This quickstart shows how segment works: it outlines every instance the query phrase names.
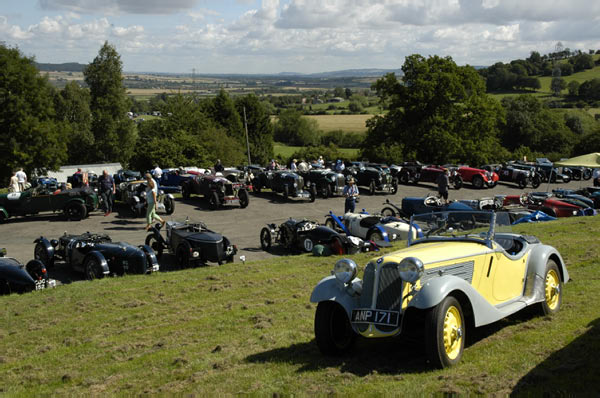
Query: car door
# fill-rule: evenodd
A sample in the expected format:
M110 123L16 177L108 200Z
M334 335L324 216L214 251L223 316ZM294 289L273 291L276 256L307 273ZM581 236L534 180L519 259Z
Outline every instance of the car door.
M498 305L513 300L522 296L524 287L525 275L528 254L526 253L520 256L509 257L503 249L495 243L497 249L486 257L478 288L479 292L493 305Z
M23 213L36 213L48 211L52 210L50 200L51 195L48 190L40 186L31 189L31 194L26 197L23 203Z

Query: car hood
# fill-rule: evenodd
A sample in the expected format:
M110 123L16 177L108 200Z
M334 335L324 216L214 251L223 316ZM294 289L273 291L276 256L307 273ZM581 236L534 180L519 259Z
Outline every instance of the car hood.
M416 244L385 256L383 262L399 262L403 259L409 257L415 257L422 261L425 266L455 259L479 255L492 252L491 249L481 243L452 240L453 241L435 242L425 242Z
M186 239L190 241L201 242L210 242L217 243L221 242L223 238L220 234L212 232L199 232L197 233L189 233L191 234L185 236Z

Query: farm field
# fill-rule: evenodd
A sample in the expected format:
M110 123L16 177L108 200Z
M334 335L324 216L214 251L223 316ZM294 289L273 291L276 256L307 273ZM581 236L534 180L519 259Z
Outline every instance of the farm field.
M302 149L304 147L296 146L290 146L278 143L274 143L274 155L279 156L285 159L289 158L296 152ZM343 154L353 159L357 158L360 149L350 148L339 148L338 150Z
M366 127L365 122L374 116L371 114L358 114L356 115L307 115L306 117L317 121L320 129L325 132L335 130L341 130L345 132L366 132Z
M599 217L584 217L514 227L517 232L535 235L545 243L556 246L566 261L572 280L565 287L561 311L554 317L541 317L527 311L475 331L470 337L461 363L447 370L432 370L426 361L421 340L360 340L351 355L338 358L321 356L314 341L313 326L315 307L309 300L311 289L321 278L328 275L337 257L281 256L254 261L155 274L70 283L52 290L0 297L4 310L0 315L0 392L7 395L74 394L138 394L182 393L235 395L253 393L269 395L308 394L365 395L402 391L403 395L443 394L486 395L599 395L600 389L595 381L600 370L596 357L600 349L600 321L596 304L600 299L600 283L596 261L600 254L596 236L600 221ZM376 254L367 253L353 256L361 268ZM297 209L297 204L279 205Z

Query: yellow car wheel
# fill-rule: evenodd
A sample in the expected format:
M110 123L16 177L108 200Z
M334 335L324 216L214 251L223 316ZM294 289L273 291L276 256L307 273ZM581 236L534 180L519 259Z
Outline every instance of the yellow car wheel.
M541 313L544 315L551 315L557 312L560 308L562 301L562 283L560 273L557 265L553 260L549 260L547 264L544 279L544 300L541 304Z
M443 368L455 365L460 361L464 348L466 324L461 305L455 297L448 296L439 304L435 307L429 310L426 317L425 333L426 337L426 347L428 358L433 365L437 367Z

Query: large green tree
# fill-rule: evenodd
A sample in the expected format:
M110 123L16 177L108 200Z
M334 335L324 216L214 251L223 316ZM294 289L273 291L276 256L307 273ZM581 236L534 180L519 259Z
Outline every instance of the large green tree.
M80 87L78 83L73 81L68 84L54 96L54 104L56 112L56 119L64 123L68 140L68 158L67 162L70 164L82 164L90 162L94 160L93 151L85 150L81 150L84 148L93 148L94 144L94 137L91 131L91 123L90 100L89 90Z
M549 109L536 97L528 95L523 95L516 97L507 97L502 100L502 105L506 111L506 123L502 126L501 139L502 145L510 151L514 151L520 147L528 147L532 152L545 153L555 153L565 157L569 157L576 138L575 134L568 128L562 115Z
M235 104L238 113L243 116L245 110L248 133L248 139L250 148L251 162L259 164L266 164L273 156L273 125L271 122L270 115L264 103L261 102L256 95L252 94L240 97L236 97ZM247 152L246 154L246 162L247 160Z
M106 41L95 58L84 70L85 81L90 90L91 100L90 107L92 115L92 130L95 142L93 154L96 161L118 161L126 165L133 153L137 133L133 121L129 119L127 115L130 105L123 82L121 58L114 47Z
M305 117L298 111L294 109L286 109L280 113L274 127L274 137L276 141L288 144L294 146L315 146L320 144L320 132L316 120Z
M484 81L472 67L458 67L450 57L442 58L437 56L425 58L419 55L408 56L402 68L404 75L400 82L394 74L389 74L378 80L373 86L381 100L390 110L386 115L375 116L367 122L368 134L362 155L372 160L394 161L417 159L425 162L440 163L455 162L481 164L497 158L499 143L497 136L499 123L503 118L502 109L498 103L486 95Z
M53 101L54 90L45 77L40 76L32 58L25 57L18 48L9 48L0 42L0 158L4 162L0 170L0 182L5 186L13 168L23 167L29 175L34 169L58 169L67 158L67 150L64 126L60 123L56 122Z

